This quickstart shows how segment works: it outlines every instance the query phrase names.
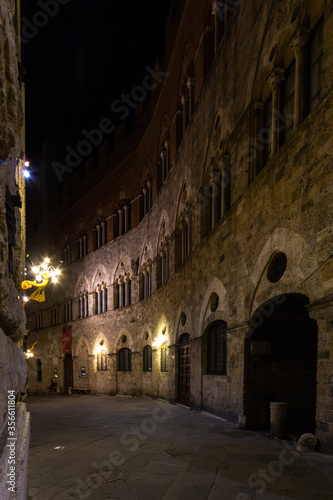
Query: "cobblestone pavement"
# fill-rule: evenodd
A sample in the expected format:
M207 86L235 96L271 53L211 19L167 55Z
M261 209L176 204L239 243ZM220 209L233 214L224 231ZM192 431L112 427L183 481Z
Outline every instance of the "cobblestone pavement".
M333 456L316 453L298 454L293 440L277 440L257 432L241 430L231 423L205 413L193 412L184 407L146 398L73 395L75 396L47 395L43 396L29 396L26 402L31 413L31 440L29 464L29 499L154 500L247 500L251 499L270 500L333 500Z

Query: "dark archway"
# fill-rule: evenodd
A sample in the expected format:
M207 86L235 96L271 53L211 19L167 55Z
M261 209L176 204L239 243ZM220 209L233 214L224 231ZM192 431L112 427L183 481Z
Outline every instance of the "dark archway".
M288 403L288 409L287 430L300 434L304 432L315 432L316 391L317 343L318 328L315 320L311 319L305 306L309 303L308 297L300 294L285 294L273 298L262 304L256 311L251 320L250 330L245 342L245 379L244 408L248 427L264 429L269 427L269 402L280 401Z
M188 332L181 335L178 341L177 349L178 365L177 401L182 404L186 406L190 406L190 338Z

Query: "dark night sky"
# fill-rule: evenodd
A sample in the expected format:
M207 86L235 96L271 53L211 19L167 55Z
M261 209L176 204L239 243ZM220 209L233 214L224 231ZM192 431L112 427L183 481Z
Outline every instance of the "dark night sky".
M172 0L73 0L62 0L63 6L55 0L45 0L38 2L26 0L26 9L22 24L23 28L22 34L28 41L24 43L26 76L26 124L27 152L30 156L44 139L48 139L62 149L66 144L74 144L81 136L82 128L89 130L97 126L100 120L106 117L111 118L110 104L123 93L140 84L146 72L145 67L154 64L156 57L163 54L164 46L164 28ZM60 11L52 17L43 12L41 5L49 2Z

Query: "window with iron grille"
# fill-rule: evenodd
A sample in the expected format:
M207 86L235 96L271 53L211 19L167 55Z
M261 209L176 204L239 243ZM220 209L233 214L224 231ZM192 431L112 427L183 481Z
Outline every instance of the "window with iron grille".
M161 372L168 372L168 347L164 346L161 349L160 366Z
M143 371L147 372L148 371L152 371L152 349L150 345L148 345L144 347L143 352Z
M131 350L128 348L123 348L118 351L118 371L131 371Z
M215 374L226 375L227 370L226 369L227 360L226 355L227 341L226 328L227 324L223 321L218 321L213 323L209 327L207 333L207 374Z

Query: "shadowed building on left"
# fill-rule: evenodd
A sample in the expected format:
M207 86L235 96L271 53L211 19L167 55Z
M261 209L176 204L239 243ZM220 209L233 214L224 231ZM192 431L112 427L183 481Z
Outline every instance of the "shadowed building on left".
M4 500L10 499L25 499L27 494L27 469L30 423L25 404L21 400L21 393L26 383L27 373L27 365L25 355L22 350L26 321L20 295L20 284L24 277L25 241L25 175L24 106L24 95L23 68L21 60L20 34L21 2L17 0L0 0L0 114L1 118L0 125L0 382L0 498Z

